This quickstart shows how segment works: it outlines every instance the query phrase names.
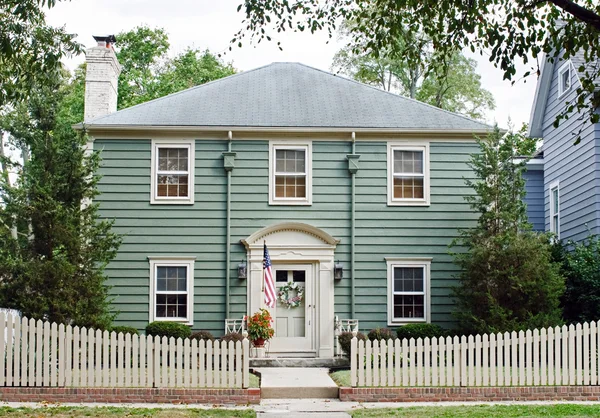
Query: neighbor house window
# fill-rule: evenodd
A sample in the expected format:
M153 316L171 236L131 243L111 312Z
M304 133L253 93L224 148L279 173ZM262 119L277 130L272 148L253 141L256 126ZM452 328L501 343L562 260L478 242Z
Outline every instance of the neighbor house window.
M563 66L561 66L558 72L558 95L561 96L570 90L571 86L571 62L567 61Z
M431 259L427 258L410 259L400 258L386 258L388 275L388 321L389 325L399 324L413 322L430 322L430 311L429 280Z
M297 144L279 144L271 143L270 150L270 179L269 184L270 188L269 197L269 204L298 205L310 205L312 201L311 184L312 186L311 169L311 143Z
M157 142L153 142L152 155L152 193L151 202L172 204L183 203L193 203L194 183L194 177L193 172L194 164L194 149L193 142Z
M429 192L429 145L418 145L388 144L388 205L429 205L430 201Z
M193 292L194 270L194 259L188 258L154 258L150 257L150 279L151 283L150 287L151 291L150 304L150 321L174 321L192 324L193 320Z
M559 240L560 238L560 201L559 182L555 180L550 186L550 232L554 233Z

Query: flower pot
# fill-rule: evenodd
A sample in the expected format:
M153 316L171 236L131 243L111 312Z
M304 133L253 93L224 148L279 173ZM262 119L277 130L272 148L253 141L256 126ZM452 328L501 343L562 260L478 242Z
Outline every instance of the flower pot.
M258 338L252 341L254 347L262 347L264 346L265 340L262 338Z

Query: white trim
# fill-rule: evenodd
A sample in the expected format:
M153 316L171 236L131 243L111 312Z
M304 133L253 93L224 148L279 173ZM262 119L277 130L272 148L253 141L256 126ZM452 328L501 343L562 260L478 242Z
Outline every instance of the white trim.
M416 258L385 257L387 265L387 287L388 301L387 305L388 319L388 326L394 326L409 323L431 323L431 317L430 277L431 271L431 258L420 257ZM394 319L393 310L393 267L422 267L424 271L424 318L410 318Z
M163 139L159 140L153 139L151 150L151 187L150 204L194 204L195 164L195 140L171 139ZM183 174L188 174L188 197L157 197L158 155L157 148L188 148L188 171ZM177 174L181 172L172 172Z
M430 206L430 159L429 142L388 142L387 147L387 206ZM423 151L423 163L424 195L424 199L397 199L393 197L393 164L394 158L392 153L397 150L416 151Z
M559 99L572 90L573 81L572 78L573 73L572 68L571 60L567 60L558 70L558 97ZM562 80L562 75L566 72L568 72L568 77L569 85L567 89L563 89Z
M308 206L312 205L312 141L269 141L269 205L301 205ZM303 150L305 154L306 198L277 198L275 195L276 151L281 149L294 150Z
M555 234L558 240L560 237L560 187L559 180L555 180L554 182L550 183L549 188L550 217L549 222L549 231ZM559 211L555 212L554 207L555 206L553 190L557 190L558 204L558 210ZM557 221L558 231L554 226L554 219L555 215L557 217L558 223Z
M150 266L150 275L149 314L149 322L158 321L166 321L181 322L187 325L193 325L194 287L194 280L195 276L194 271L195 261L196 257L176 257L171 256L159 257L152 256L148 257ZM170 318L156 317L155 313L156 307L156 273L157 267L163 267L165 266L186 267L187 269L187 314L187 318Z

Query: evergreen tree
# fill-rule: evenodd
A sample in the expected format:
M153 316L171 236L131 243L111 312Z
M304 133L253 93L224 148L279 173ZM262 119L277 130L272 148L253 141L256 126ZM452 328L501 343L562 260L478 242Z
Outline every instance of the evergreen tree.
M71 93L66 83L68 74L62 73L53 84L33 90L27 103L22 103L1 120L3 128L10 134L9 143L14 150L23 150L23 159L3 159L3 164L18 174L13 185L7 175L0 179L0 199L4 206L0 214L0 306L17 309L27 317L89 327L105 328L111 325L112 316L109 312L108 288L105 283L104 267L115 255L121 239L111 231L112 222L99 219L97 204L90 203L97 193L99 154L86 151L86 136L71 129L65 118L65 98Z
M458 305L455 314L462 331L475 333L501 332L540 327L555 326L561 322L560 298L565 286L558 264L552 261L552 251L549 235L532 232L526 214L524 180L522 176L526 160L516 161L515 156L530 156L535 149L536 141L526 137L521 133L502 133L496 128L487 138L477 139L481 153L472 155L470 165L477 179L467 180L467 184L474 189L475 195L465 197L472 208L480 214L476 227L461 231L461 238L453 244L464 250L454 254L456 264L462 269L458 277L461 283L453 291Z

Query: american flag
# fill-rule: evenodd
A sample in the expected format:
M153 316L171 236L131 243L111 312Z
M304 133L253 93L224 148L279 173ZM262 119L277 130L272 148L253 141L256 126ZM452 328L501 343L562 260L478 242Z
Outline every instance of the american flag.
M272 273L272 267L271 260L265 241L264 248L263 264L264 274L264 281L265 303L267 307L274 308L276 304L276 297L275 286Z

